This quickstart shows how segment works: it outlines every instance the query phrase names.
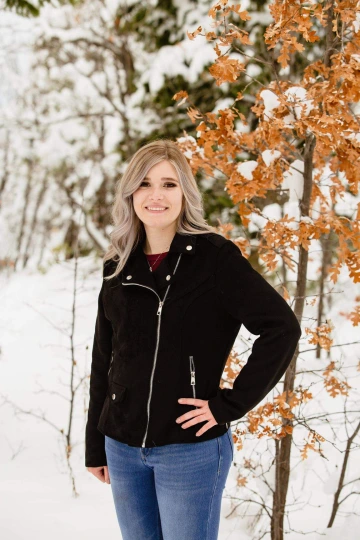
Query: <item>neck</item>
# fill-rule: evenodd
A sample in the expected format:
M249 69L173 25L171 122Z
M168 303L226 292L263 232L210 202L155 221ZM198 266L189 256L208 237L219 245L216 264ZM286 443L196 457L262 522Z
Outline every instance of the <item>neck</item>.
M165 229L153 228L145 227L146 237L143 249L146 254L158 254L169 251L170 246L176 232L173 227L163 228Z

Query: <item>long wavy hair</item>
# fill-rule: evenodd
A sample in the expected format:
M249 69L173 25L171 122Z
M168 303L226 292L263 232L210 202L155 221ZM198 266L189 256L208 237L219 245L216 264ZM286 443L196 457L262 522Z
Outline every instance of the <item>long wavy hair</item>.
M116 270L110 275L103 278L108 280L116 276L120 273L133 249L146 238L146 232L143 223L134 211L132 194L138 189L151 167L164 160L170 161L176 171L183 194L182 208L177 220L176 232L186 234L186 233L201 234L212 232L217 232L216 228L208 225L204 217L203 202L202 197L187 159L176 143L168 139L160 139L151 142L140 148L132 157L124 173L117 183L114 201L111 212L114 227L110 235L111 243L103 258L103 263L113 258L117 264Z

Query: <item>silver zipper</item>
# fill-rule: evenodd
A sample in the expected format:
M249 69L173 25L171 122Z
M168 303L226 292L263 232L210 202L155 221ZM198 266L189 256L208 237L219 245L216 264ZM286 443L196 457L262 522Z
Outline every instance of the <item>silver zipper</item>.
M193 398L196 398L195 385L195 366L193 358L193 356L189 356L190 366L190 374L191 376L190 383L192 386Z
M112 355L110 365L108 372L108 378L110 373L110 372L112 368L113 360L113 352Z
M152 291L158 297L159 301L157 312L158 319L157 330L157 337L152 370L151 374L150 385L150 390L147 405L147 424L141 447L145 447L145 443L147 435L149 423L150 411L150 403L152 394L153 380L157 357L160 337L160 328L162 308L164 304L166 298L171 284L167 287L163 300L159 296L155 290L150 287L137 283L121 283L125 286L132 285L137 285L148 289ZM174 275L179 263L182 254L180 254L175 267L173 274Z

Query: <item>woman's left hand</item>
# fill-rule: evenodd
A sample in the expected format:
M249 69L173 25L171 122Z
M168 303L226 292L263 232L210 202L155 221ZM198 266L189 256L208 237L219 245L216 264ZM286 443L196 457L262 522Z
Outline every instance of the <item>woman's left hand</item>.
M185 429L198 423L202 422L207 421L196 434L196 436L199 436L215 425L218 424L217 423L210 410L208 406L208 402L209 401L195 398L181 398L177 401L182 404L193 405L199 408L194 409L177 418L175 422L179 423L190 420L181 426L181 427Z

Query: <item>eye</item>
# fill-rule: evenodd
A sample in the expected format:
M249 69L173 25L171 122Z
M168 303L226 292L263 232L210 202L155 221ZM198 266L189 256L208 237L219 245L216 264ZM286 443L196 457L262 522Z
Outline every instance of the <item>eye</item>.
M167 187L171 187L170 188L178 186L177 185L177 184L173 182L165 182L165 184L163 184ZM149 185L149 182L147 181L142 181L140 185L141 188L144 185Z

